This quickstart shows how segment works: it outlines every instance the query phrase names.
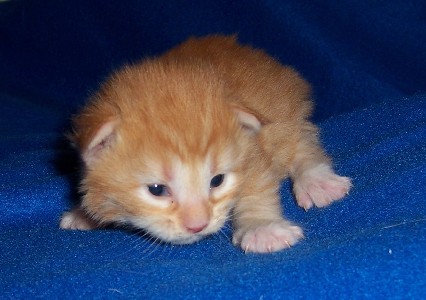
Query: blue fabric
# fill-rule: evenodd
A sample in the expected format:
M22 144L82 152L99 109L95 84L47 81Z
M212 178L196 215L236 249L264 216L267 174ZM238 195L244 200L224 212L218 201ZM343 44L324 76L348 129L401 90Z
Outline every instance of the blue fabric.
M0 284L1 298L104 298L209 299L349 298L426 299L426 6L424 1L331 1L256 1L252 0L240 1L53 1L14 1L0 4L0 228ZM287 217L305 227L306 239L292 249L269 255L245 254L230 244L231 230L229 225L220 233L190 246L153 244L136 233L113 229L88 232L64 231L58 229L59 215L77 200L78 160L63 138L63 132L69 129L69 119L109 72L122 64L160 53L191 35L202 35L209 33L238 33L241 41L263 48L282 62L298 69L313 85L316 105L315 119L321 128L324 146L334 159L337 172L353 178L355 188L347 198L327 208L304 211L295 206L288 181L283 182L281 194Z

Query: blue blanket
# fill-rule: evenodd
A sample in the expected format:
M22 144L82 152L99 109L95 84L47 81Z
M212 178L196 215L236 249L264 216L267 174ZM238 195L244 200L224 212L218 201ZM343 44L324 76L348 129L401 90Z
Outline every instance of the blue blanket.
M12 1L0 3L0 241L0 298L61 298L219 299L344 298L425 299L426 294L426 3L420 0L358 1L301 1L297 0L193 1L71 1L47 0L43 1ZM84 232L59 230L58 223L61 212L77 202L78 158L62 136L70 128L69 120L107 74L122 64L158 54L193 35L199 36L210 33L238 33L240 41L264 49L283 63L294 66L312 83L316 102L315 120L321 129L324 146L334 159L336 171L353 178L354 188L349 197L326 208L304 211L296 207L288 180L282 183L281 196L287 218L301 224L307 237L292 249L269 255L245 254L230 243L231 231L228 226L220 233L190 246L156 245L136 233L113 229Z

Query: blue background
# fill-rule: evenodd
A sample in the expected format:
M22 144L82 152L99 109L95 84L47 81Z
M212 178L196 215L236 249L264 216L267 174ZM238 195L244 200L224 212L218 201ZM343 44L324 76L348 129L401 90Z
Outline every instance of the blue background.
M377 299L426 298L426 5L424 1L331 1L253 1L183 1L73 1L13 1L0 3L0 215L0 289L2 298L120 298L189 299L372 298ZM230 225L217 234L190 246L154 244L136 233L113 229L84 232L58 230L58 220L62 211L71 207L77 201L78 159L62 135L70 126L70 118L111 71L125 63L159 54L192 35L200 36L210 33L238 34L240 41L264 49L283 63L294 66L313 85L316 107L314 118L321 129L324 146L334 159L336 171L353 178L354 188L347 198L324 209L300 210L294 202L289 181L284 181L280 192L286 216L305 228L306 239L291 249L270 255L245 254L232 246Z

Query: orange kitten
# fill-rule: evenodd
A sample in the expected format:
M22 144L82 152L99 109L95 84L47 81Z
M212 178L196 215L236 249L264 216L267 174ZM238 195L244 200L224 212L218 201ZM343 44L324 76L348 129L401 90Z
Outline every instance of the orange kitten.
M182 244L191 243L218 231L231 214L234 228L233 242L247 252L273 252L292 246L303 236L302 229L283 218L278 191L281 180L287 176L292 177L297 203L305 209L325 206L343 197L350 190L350 179L336 175L331 168L331 163L318 142L317 129L308 119L311 113L310 86L292 69L281 65L262 51L239 45L234 37L210 36L198 39L191 39L156 59L145 60L141 63L124 67L109 78L74 121L73 142L78 146L85 165L85 173L81 185L83 196L81 206L63 214L60 227L66 229L92 229L113 223L131 225L167 242Z

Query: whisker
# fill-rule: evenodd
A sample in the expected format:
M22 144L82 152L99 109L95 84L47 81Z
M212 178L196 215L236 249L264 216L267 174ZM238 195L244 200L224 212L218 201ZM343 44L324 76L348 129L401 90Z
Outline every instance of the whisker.
M232 240L230 238L223 229L220 229L218 232L226 238L226 240Z
M123 257L130 252L135 251L139 251L143 247L144 247L148 244L149 246L141 253L145 253L149 249L152 247L152 243L149 242L153 239L146 231L139 229L138 230L125 237L126 240L132 239L130 243L125 244L125 250L116 252L112 257L110 256L109 255L108 260L112 259L116 260ZM118 246L120 245L115 245ZM112 246L111 249L113 248ZM122 249L121 247L120 250Z
M231 210L227 215L226 217L230 218L234 218L240 214L242 213L240 212L238 212L234 210Z
M144 256L143 255L142 259L146 259L147 258L151 255L158 249L159 245L158 241L159 239L160 238L155 238L154 240L148 248L144 251L143 250L144 255L152 246L152 250Z
M151 236L149 236L149 246L141 252L144 254L148 252L151 248L154 248L155 249L158 245L157 241L158 243L159 238Z
M134 238L135 234L128 235L124 231L122 237L124 238L119 240L121 241L117 243L117 242L114 243L108 247L103 249L102 250L101 252L96 255L101 256L103 256L111 252L116 253L116 251L111 251L114 250L117 248L122 249L124 245L125 246L128 247L129 243L128 241L131 240L130 244L131 243L134 243L133 236Z

